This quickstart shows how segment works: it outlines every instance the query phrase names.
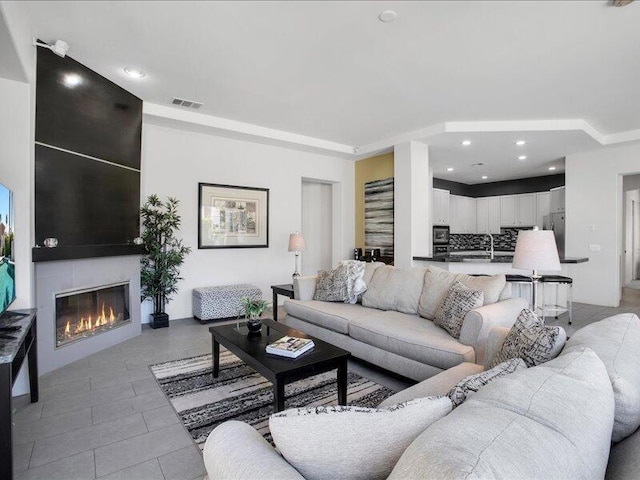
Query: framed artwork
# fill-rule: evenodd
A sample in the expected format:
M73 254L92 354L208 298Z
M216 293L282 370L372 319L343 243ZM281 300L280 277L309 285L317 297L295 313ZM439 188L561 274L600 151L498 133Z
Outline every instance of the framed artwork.
M269 189L215 184L199 183L198 247L199 249L228 248L268 248L269 232Z

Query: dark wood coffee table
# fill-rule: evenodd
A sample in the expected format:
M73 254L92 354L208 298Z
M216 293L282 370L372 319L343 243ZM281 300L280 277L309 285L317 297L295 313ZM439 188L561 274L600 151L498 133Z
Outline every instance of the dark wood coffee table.
M257 335L244 333L242 328L238 331L236 324L213 326L209 328L212 337L213 377L217 378L219 374L219 359L220 345L222 345L270 381L273 385L275 412L283 411L284 407L284 388L286 384L317 374L337 369L338 403L346 406L347 390L347 361L350 356L349 352L270 319L263 319L262 333ZM295 359L281 357L266 353L266 346L271 343L286 335L313 339L315 346L312 350Z

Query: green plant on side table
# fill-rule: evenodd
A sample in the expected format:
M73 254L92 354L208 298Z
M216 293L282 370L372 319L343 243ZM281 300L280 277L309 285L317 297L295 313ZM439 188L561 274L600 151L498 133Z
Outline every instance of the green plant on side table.
M245 314L247 320L246 325L249 332L260 332L262 325L260 318L260 316L267 307L269 305L268 302L262 299L258 299L249 297L244 297L241 301Z
M175 233L180 228L181 219L177 212L179 201L171 197L165 202L161 201L156 194L150 195L140 211L143 229L142 236L145 251L141 259L141 300L151 299L153 303L153 308L151 328L169 327L169 318L165 311L165 306L171 299L171 295L177 293L177 282L182 279L179 275L179 268L183 263L186 256L192 249L181 244L183 240L175 238Z

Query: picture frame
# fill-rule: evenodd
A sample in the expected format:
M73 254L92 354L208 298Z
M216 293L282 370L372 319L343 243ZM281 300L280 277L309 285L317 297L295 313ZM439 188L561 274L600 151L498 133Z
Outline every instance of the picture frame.
M263 188L204 183L198 183L198 249L239 248L269 248L269 189Z

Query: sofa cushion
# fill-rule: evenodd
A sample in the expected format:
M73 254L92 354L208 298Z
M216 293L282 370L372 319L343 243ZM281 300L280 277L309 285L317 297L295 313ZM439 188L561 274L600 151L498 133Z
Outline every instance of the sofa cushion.
M638 480L640 469L640 429L633 434L622 441L612 445L605 479L608 480Z
M402 390L381 402L379 406L382 407L392 405L414 399L432 396L444 396L461 380L469 376L483 371L483 367L474 363L465 362L443 371L412 386Z
M349 325L349 334L352 338L377 347L383 350L443 369L447 369L463 362L472 362L476 359L473 347L462 344L432 322L414 315L409 315L393 311L388 311L352 319Z
M541 364L554 358L561 352L566 340L566 335L563 328L556 326L546 326L541 318L529 309L523 309L509 332L491 365L492 367L513 358L522 358L529 367Z
M426 268L398 268L386 265L376 269L361 302L364 306L384 310L392 310L404 313L416 314L418 309L418 301L422 290Z
M430 425L451 411L451 403L447 397L434 397L414 400L400 404L379 409L350 406L346 407L322 406L289 410L270 416L269 427L276 445L286 460L298 470L307 480L320 479L385 479L395 464L409 444Z
M504 274L489 276L480 276L476 277L464 274L457 274L441 269L434 267L429 267L425 275L423 288L419 298L418 314L428 319L434 319L437 310L444 300L450 288L456 280L460 282L467 287L476 290L482 290L484 297L484 305L492 304L497 302L506 285L506 278Z
M365 317L379 313L379 310L363 307L359 305L318 301L313 300L304 302L295 300L286 300L284 304L285 311L289 314L295 317L315 325L329 329L342 334L349 334L349 322L356 318Z
M368 289L375 271L379 268L386 265L382 262L366 262L364 271L363 280L365 284L367 289ZM366 291L358 296L358 303L362 303L362 297Z
M528 368L521 358L513 358L497 365L491 369L471 375L463 379L454 386L446 395L452 400L453 409L459 406L472 395L490 383L502 377L518 370Z
M594 479L603 477L607 466L614 409L613 393L604 365L594 352L586 350L561 356L545 364L508 375L488 385L451 413L425 430L407 449L394 468L388 479L426 478L509 479Z
M612 438L614 442L618 442L634 432L640 425L640 320L635 314L627 313L614 316L589 325L577 331L566 344L563 354L587 347L593 350L605 364L611 381L615 397L616 406L615 421Z
M483 305L484 296L482 291L468 288L456 280L451 287L444 300L438 308L436 312L434 323L445 330L454 338L459 339L462 327L466 314L470 311Z

